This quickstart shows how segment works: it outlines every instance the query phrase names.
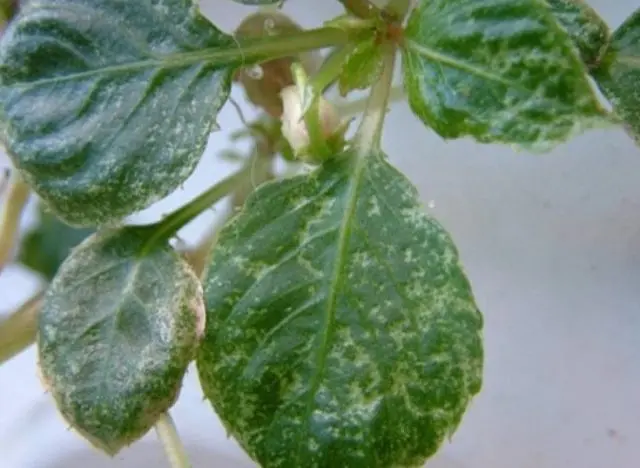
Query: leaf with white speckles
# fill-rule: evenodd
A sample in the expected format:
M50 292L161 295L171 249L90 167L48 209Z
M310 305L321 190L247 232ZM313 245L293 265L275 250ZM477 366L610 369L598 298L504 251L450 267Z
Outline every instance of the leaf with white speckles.
M67 257L73 248L94 232L91 228L74 228L64 223L39 204L39 217L38 224L28 231L21 242L18 260L21 264L42 275L49 281L53 279L59 267Z
M480 390L483 362L482 317L475 304L470 286L459 263L457 251L446 231L424 212L412 185L378 153L358 160L346 153L309 174L261 186L250 198L241 213L222 230L205 279L206 333L198 353L197 363L204 392L230 432L262 467L384 467L422 464L455 431L471 398Z
M69 224L87 226L111 223L147 206L172 192L191 174L203 153L217 113L228 97L233 64L224 55L234 44L232 38L221 32L201 16L192 0L133 1L129 0L41 0L27 3L3 35L0 44L0 119L2 123L2 138L22 174L52 210Z
M200 282L183 259L166 244L149 248L145 229L128 228L121 231L108 231L95 234L82 243L61 266L46 295L39 319L38 349L40 369L44 383L55 399L60 412L71 425L97 447L112 455L141 437L154 425L158 417L172 405L177 397L186 368L193 357L204 327L204 307Z
M612 103L615 111L623 120L629 134L640 144L640 8L622 24L614 33L609 47L602 62L601 67L593 72L594 77L605 95Z
M582 61L590 67L595 66L600 60L609 39L610 34L608 26L604 20L598 15L596 11L583 0L546 0L554 16L569 34L574 44L579 51Z
M550 9L541 0L430 0L421 2L411 13L406 30L403 51L403 67L405 84L411 109L424 122L444 138L471 136L481 142L495 142L512 144L526 149L545 150L587 128L600 125L605 121L606 112L601 106L588 80L587 71L567 33L553 16Z

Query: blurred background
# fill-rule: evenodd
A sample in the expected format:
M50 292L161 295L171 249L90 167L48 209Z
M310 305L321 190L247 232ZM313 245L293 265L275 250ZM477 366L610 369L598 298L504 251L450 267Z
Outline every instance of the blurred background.
M457 433L426 466L433 468L634 468L640 465L640 151L622 130L591 131L545 155L520 154L506 147L477 144L469 140L445 142L417 121L404 103L394 105L385 127L384 146L392 162L416 184L426 205L453 235L485 316L486 364L484 389L471 405ZM37 378L35 348L31 348L0 368L0 468L132 468L168 466L154 432L111 459L93 449L67 427ZM189 370L180 399L172 413L195 468L256 466L227 435L200 391L195 369ZM235 168L234 164L217 160L217 153L230 147L228 134L242 125L235 109L228 103L218 118L223 130L215 133L196 173L173 195L132 218L134 222L150 222L187 201ZM0 315L15 309L41 285L41 280L22 267L13 264L0 275ZM284 11L308 28L341 12L334 0L290 0ZM231 31L251 9L226 0L204 0L203 12L224 30ZM591 0L592 4L614 29L640 5L638 0ZM180 233L185 242L193 243L223 210L219 208L205 214ZM33 224L36 212L31 204L23 221L23 231ZM236 88L232 95L242 103L244 93ZM248 106L242 105L248 118L257 114ZM5 155L0 155L0 168L10 165Z

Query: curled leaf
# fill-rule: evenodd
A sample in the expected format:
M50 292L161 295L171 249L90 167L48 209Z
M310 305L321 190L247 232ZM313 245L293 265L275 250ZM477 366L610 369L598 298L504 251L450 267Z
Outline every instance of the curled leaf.
M108 231L96 233L86 240L65 260L47 291L39 321L38 346L40 370L44 383L53 396L60 412L69 423L95 446L112 455L144 435L176 400L186 368L193 357L204 327L204 311L201 286L198 279L184 260L167 245L149 248L146 244L147 237L144 229L127 228L121 231Z

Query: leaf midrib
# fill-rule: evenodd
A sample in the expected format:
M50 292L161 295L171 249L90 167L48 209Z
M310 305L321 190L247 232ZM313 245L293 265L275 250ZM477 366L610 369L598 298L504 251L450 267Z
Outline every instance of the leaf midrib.
M15 87L26 87L60 83L88 78L103 75L132 72L150 68L157 68L168 69L184 67L196 64L205 63L212 65L220 65L221 68L243 64L242 53L239 49L228 49L212 48L191 52L178 53L166 56L162 59L146 59L117 65L113 65L65 75L29 81L17 81L8 85Z
M431 48L418 43L413 40L405 39L405 45L408 51L413 52L422 57L457 69L471 74L490 81L494 81L510 87L529 91L520 83L506 79L500 76L478 67L470 63L445 54Z
M132 290L141 267L143 260L135 260L131 266L131 269L126 277L125 286L114 308L113 316L110 322L110 329L109 338L108 342L112 345L109 346L107 355L104 361L107 365L111 365L115 346L113 346L115 336L117 335L117 324L119 320L126 297L136 294ZM108 383L106 377L100 383L100 390L99 395L105 395L110 393L104 390L108 389L108 385L112 383L109 378ZM108 370L104 376L109 375Z
M306 407L306 412L303 421L308 422L313 407L312 403L323 376L329 344L333 333L332 323L334 322L337 309L338 288L344 275L352 227L352 220L356 210L360 186L369 156L363 156L356 159L356 166L347 166L353 171L349 178L349 185L347 195L347 205L343 215L338 233L337 253L332 276L328 288L325 311L325 324L322 333L322 341L316 356L316 371L311 381ZM305 444L297 444L301 451ZM300 431L300 436L303 437L305 431ZM298 453L299 460L302 453Z

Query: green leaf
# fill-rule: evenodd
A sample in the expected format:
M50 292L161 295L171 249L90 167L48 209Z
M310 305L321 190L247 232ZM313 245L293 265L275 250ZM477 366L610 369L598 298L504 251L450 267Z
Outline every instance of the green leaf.
M49 281L53 279L59 267L67 257L73 248L94 232L92 229L80 228L74 228L62 222L39 203L39 222L23 238L18 256L18 261L28 268L42 275Z
M546 0L553 14L563 28L567 31L573 42L579 51L582 61L590 68L598 64L607 45L610 34L608 26L595 10L582 0Z
M441 443L455 431L471 398L480 390L483 361L481 334L482 318L450 237L438 223L426 215L411 184L378 154L355 159L348 153L327 163L312 173L261 186L247 202L240 214L221 231L205 281L206 333L196 359L204 392L229 430L262 467L378 467L418 465L435 452Z
M171 406L177 397L186 368L194 356L196 346L203 331L204 307L200 283L186 262L167 245L152 247L146 246L147 232L140 228L128 228L121 231L98 232L82 243L62 265L47 292L39 319L38 347L41 373L45 384L51 392L63 417L94 445L112 455L141 437L154 425L157 418Z
M629 134L640 144L640 9L638 9L614 32L612 40L600 67L594 71L593 75L604 94L610 101L614 107L614 112L621 117Z
M606 111L601 107L588 79L587 72L566 31L560 26L545 3L538 0L430 0L421 2L411 13L406 30L403 52L403 67L405 84L411 109L427 125L444 138L449 139L470 136L481 142L500 142L534 150L545 150L583 130L605 122Z
M86 226L110 223L145 207L172 192L191 174L202 155L218 111L228 97L234 54L220 54L234 45L232 38L222 33L201 16L192 0L168 0L161 2L119 0L41 0L27 3L4 34L0 43L0 117L2 121L2 137L16 165L34 189L57 215L71 225Z
M345 61L338 83L341 95L345 96L353 90L369 88L380 76L383 66L383 55L381 51L380 45L374 36L369 39L359 42Z

